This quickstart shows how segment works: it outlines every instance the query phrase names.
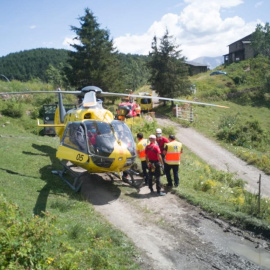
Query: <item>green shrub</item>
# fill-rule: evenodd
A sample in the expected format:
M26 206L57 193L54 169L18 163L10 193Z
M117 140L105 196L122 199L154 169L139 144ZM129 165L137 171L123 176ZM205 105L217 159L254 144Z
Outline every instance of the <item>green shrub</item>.
M23 218L23 213L21 213L16 205L9 203L0 197L1 210L0 221L1 226L0 235L0 261L1 269L45 269L49 266L48 263L49 258L53 256L52 251L52 237L57 231L52 224L50 225L54 218L47 216L47 218L42 219L38 217L35 217L28 219Z
M11 270L21 270L33 269L48 270L59 269L74 270L95 269L99 270L104 269L135 269L134 263L120 257L116 252L122 252L126 247L130 249L128 253L132 256L131 246L127 243L122 234L117 234L110 227L103 224L96 224L96 226L89 226L76 223L70 226L66 226L64 231L62 226L60 231L57 227L57 218L48 213L44 213L43 217L38 216L34 216L30 218L25 218L25 214L19 209L17 205L7 201L1 194L0 197L0 269ZM60 201L55 201L54 207L66 208L66 205L63 206ZM66 239L75 246L73 246L59 239ZM74 242L76 239L81 243L77 247ZM83 244L87 238L87 245Z
M216 135L219 140L223 140L227 142L237 146L241 146L247 148L253 148L251 147L262 148L270 140L266 133L257 120L247 121L244 123L240 122L238 115L227 115L220 118L220 123L218 127L218 131Z
M32 119L36 119L40 117L40 112L38 108L35 108L30 111L30 115Z
M5 102L4 109L1 111L3 115L8 116L14 118L18 118L22 117L23 113L23 108L22 103L15 100L16 99L12 99Z
M172 135L170 134L175 135L175 128L172 126L165 126L167 127L162 127L162 131L163 135L165 134Z
M129 119L128 118L127 123L131 130L134 135L135 135L140 132L143 133L144 137L147 138L147 136L151 134L155 134L156 127L157 129L158 127L157 123L154 119L151 121L147 120L147 122L144 117L140 118L141 117L135 117L137 118Z

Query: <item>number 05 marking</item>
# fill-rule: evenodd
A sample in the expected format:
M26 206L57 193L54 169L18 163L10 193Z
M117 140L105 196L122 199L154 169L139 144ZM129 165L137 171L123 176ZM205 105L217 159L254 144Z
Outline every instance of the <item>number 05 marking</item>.
M80 154L79 153L76 157L76 160L81 161L83 160L84 155Z

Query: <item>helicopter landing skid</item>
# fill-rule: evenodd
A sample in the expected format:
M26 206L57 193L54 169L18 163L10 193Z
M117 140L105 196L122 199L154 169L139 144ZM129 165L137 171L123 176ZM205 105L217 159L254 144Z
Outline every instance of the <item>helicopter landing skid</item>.
M139 175L139 173L131 169L129 169L125 171L126 176L123 175L122 177L122 181L136 188L136 189L140 189L144 183L143 179L141 180L135 180L134 177L135 175ZM116 174L113 175L115 175L119 178L120 177Z
M71 168L77 168L77 166L76 166L71 163L68 165L69 162L66 163L62 162L63 168L64 166L63 170L56 170L52 171L52 173L59 176L73 191L78 192L80 189L83 182L83 180L79 178L88 172L84 170L83 172L77 171ZM68 171L73 179L74 180L70 180L66 178L68 177L63 176L67 174Z

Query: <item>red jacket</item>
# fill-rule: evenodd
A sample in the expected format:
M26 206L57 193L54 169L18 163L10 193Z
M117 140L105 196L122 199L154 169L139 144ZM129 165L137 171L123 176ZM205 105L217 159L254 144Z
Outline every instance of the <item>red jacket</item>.
M161 153L163 153L164 149L164 144L169 142L169 141L166 137L160 136L162 137L157 137L157 139L156 140L159 146Z
M149 160L150 161L159 161L159 159L158 154L162 154L161 153L159 146L154 143L150 143L152 144L147 145L145 149L145 153Z

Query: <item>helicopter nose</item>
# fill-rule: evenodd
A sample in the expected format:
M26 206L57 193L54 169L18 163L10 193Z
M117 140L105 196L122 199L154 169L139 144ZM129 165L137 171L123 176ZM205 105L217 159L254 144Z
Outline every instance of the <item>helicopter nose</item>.
M114 152L115 160L114 165L115 163L116 168L121 170L122 168L127 167L130 162L129 160L130 154L125 145L117 145L119 146L115 148Z

